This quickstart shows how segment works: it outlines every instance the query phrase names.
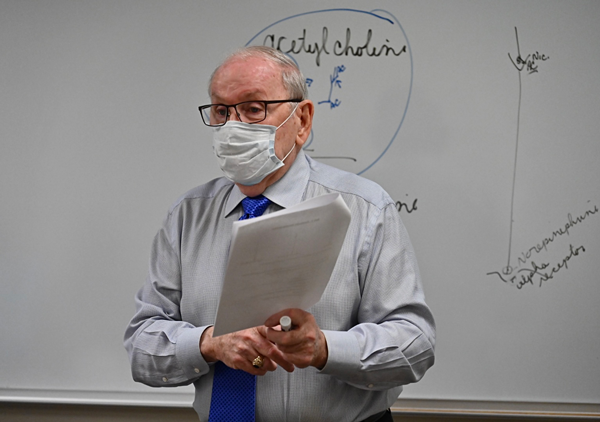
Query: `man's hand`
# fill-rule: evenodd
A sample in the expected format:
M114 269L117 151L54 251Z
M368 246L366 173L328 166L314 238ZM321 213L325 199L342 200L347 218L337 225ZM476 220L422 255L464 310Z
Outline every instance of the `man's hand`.
M294 365L286 361L281 351L279 351L275 345L269 341L259 331L259 327L252 328L216 337L212 337L213 331L213 327L209 327L204 332L200 340L200 350L204 358L208 362L222 361L226 365L234 369L238 369L243 370L254 375L264 375L270 371L274 371L278 365L290 373L294 370ZM258 356L263 357L264 365L260 368L256 368L252 365L252 361Z
M299 368L304 368L311 366L321 369L327 364L328 352L326 339L323 333L317 324L313 315L300 309L287 309L269 317L265 323L265 327L257 327L261 332L269 341L273 343L282 354L283 359L288 362ZM292 329L286 332L268 327L275 327L279 325L279 319L285 315L289 316L292 321Z

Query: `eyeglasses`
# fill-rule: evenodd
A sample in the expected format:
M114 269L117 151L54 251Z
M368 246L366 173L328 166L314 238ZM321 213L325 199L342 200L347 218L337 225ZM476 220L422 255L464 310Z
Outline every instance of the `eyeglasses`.
M220 104L211 104L198 107L200 114L205 125L213 127L223 126L229 119L231 114L229 109L233 108L238 119L243 122L251 124L255 123L259 123L266 119L269 104L276 104L290 102L300 102L304 100L300 99L288 99L286 100L256 101L246 101L232 105Z

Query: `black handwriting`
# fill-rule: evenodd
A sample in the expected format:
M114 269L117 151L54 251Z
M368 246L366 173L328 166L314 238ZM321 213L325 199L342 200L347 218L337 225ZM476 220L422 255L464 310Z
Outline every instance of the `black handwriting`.
M270 34L266 35L263 41L263 45L272 47L287 54L298 54L303 53L315 55L316 66L320 66L321 56L323 54L327 55L360 57L365 56L372 57L389 56L390 54L394 56L399 56L403 53L407 53L407 46L405 45L397 49L388 45L390 39L386 39L384 43L378 46L371 46L371 40L373 33L373 29L368 29L366 36L366 41L361 46L353 42L350 28L346 28L346 37L344 41L336 40L333 44L332 54L328 47L329 29L323 26L320 42L307 42L306 37L307 30L303 29L301 36L296 39L289 40L284 36L278 36L275 34Z
M490 272L486 275L496 275L504 282L514 286L520 290L527 285L535 285L537 281L539 287L542 287L544 282L553 279L556 274L563 269L568 269L568 262L574 257L579 256L581 252L585 252L585 248L582 246L575 248L571 243L570 247L569 254L563 259L551 267L549 263L536 264L533 260L530 264L530 268L523 268L518 270L517 274L510 277L506 277L499 272Z
M547 247L559 237L570 234L570 229L574 227L575 225L584 221L589 216L596 214L599 210L596 204L592 209L586 210L585 213L575 218L574 219L570 213L566 216L568 220L563 227L553 231L549 237L544 238L541 242L530 248L525 252L521 252L521 254L518 258L519 265L525 264L534 253L538 254L543 251L547 251Z
M411 207L406 203L400 201L396 201L395 205L398 212L400 213L402 211L403 207L409 214L417 210L417 204L418 198L415 198L413 202Z
M514 61L510 53L508 55L515 68L520 72L526 69L530 74L534 73L538 73L538 61L544 61L549 60L549 56L537 52L530 54L523 58L521 54L518 35L517 28L515 27L516 40L517 44L517 56Z

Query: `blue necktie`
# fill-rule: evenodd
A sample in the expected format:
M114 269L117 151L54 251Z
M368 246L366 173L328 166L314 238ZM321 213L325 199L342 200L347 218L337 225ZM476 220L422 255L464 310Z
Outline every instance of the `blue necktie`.
M267 198L261 195L254 197L247 197L242 200L242 206L245 214L239 219L242 220L257 217L262 215L269 205L271 201Z
M219 361L215 365L210 411L209 422L255 422L256 376L243 371L230 368ZM252 218L262 215L270 203L270 199L260 195L256 197L247 197L242 200L242 205L244 212L240 220Z

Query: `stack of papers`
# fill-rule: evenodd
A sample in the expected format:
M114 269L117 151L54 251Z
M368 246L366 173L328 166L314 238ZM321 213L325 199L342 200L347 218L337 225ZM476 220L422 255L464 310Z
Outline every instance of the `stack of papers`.
M346 235L350 220L350 211L339 194L335 193L312 198L292 207L256 218L234 222L230 254L217 314L213 336L217 336L261 325L272 315L287 308L307 309L319 301L330 278Z

